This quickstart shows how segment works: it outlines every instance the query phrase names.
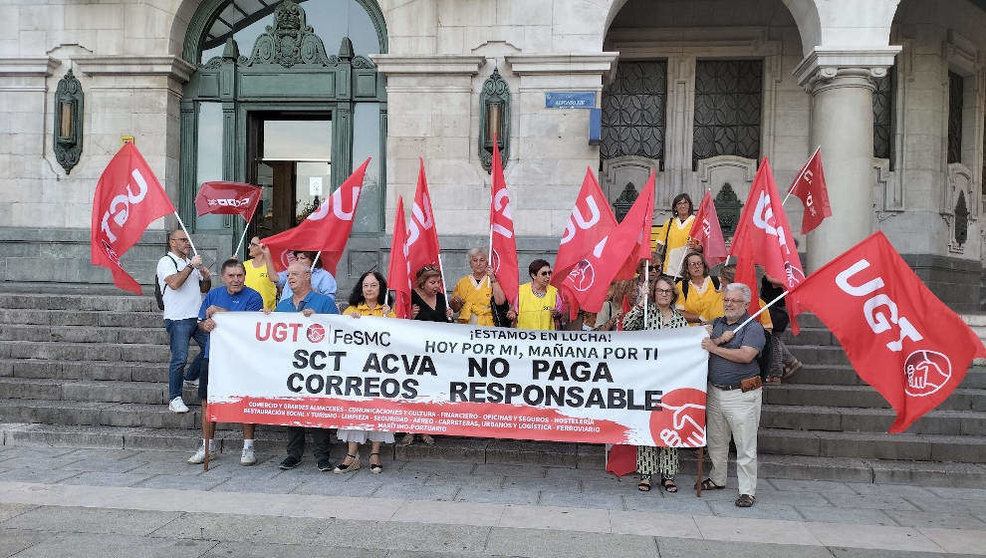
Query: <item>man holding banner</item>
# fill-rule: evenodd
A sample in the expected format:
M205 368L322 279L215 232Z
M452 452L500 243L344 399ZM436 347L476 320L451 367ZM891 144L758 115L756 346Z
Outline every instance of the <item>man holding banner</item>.
M300 312L307 317L313 314L339 314L333 298L313 291L311 282L312 278L311 268L298 260L290 264L287 271L287 285L292 289L292 296L281 300L275 308L275 312ZM301 462L305 447L305 427L288 427L289 437L287 447L287 454L278 467L283 470L295 469ZM330 444L328 429L312 429L314 452L318 469L323 472L331 471L334 467L329 458Z
M735 502L737 507L750 507L754 505L757 477L757 437L762 401L762 382L756 357L766 343L764 329L756 322L739 328L747 317L746 310L753 296L749 287L741 283L731 283L724 288L723 297L724 317L718 318L708 328L711 337L702 339L701 347L709 352L706 419L707 445L712 465L710 477L701 482L703 490L724 489L726 484L729 441L732 436L737 450L737 472L739 487L739 496Z

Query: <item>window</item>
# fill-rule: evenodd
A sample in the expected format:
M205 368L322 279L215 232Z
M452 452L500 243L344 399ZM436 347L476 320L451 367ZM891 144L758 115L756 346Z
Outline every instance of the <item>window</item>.
M601 117L602 135L600 155L603 160L624 156L639 156L663 161L664 155L667 90L667 61L647 61L643 62L619 62L615 81L603 92Z
M721 155L733 155L758 160L760 153L760 136L762 97L763 65L762 60L699 60L696 64L692 162L695 171L699 160Z
M948 136L947 163L960 163L962 159L962 126L964 95L964 78L953 72L949 72L949 83Z
M874 158L890 159L890 170L894 170L894 97L896 90L896 72L895 67L891 67L886 76L876 79L876 87L872 99L872 105L874 122L873 141L873 154Z

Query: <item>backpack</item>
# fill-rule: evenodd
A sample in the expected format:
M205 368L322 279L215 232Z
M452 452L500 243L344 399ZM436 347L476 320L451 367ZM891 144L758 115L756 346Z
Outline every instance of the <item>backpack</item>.
M155 272L154 282L155 288L154 294L157 305L160 310L164 310L165 306L163 296L163 291L161 287L161 280ZM177 261L172 257L168 254L165 255L174 262L177 274L178 268ZM167 288L167 284L165 284L165 289Z
M772 334L764 330L765 340L764 346L757 356L756 361L760 370L760 376L763 381L766 381L770 370L770 356L772 352L774 342ZM755 323L762 328L762 325L755 320L750 324Z

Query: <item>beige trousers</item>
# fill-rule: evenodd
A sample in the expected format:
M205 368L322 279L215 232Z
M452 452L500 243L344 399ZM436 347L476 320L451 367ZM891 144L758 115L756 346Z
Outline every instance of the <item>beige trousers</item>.
M734 441L737 451L737 472L739 493L755 496L757 480L757 433L760 420L763 388L760 388L743 393L740 389L725 391L716 388L709 384L706 413L708 454L712 463L710 474L711 481L720 486L725 486L727 477L727 465L730 437Z

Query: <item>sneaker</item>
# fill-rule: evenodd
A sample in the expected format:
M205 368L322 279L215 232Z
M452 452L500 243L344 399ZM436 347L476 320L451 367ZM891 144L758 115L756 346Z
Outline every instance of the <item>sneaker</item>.
M205 459L205 449L204 445L200 445L199 449L189 458L187 462L190 464L200 464L204 463ZM211 449L209 456L210 462L216 460L219 456L219 452L215 449Z
M241 455L240 464L244 466L250 466L256 464L257 461L254 450L251 446L250 448L244 447Z
M322 472L326 472L334 470L334 466L328 458L325 458L318 460L317 465L318 470Z
M290 470L296 468L301 462L301 460L292 456L285 457L279 465L280 470Z
M176 413L185 413L189 412L189 408L185 405L181 397L175 397L169 404L169 411Z

